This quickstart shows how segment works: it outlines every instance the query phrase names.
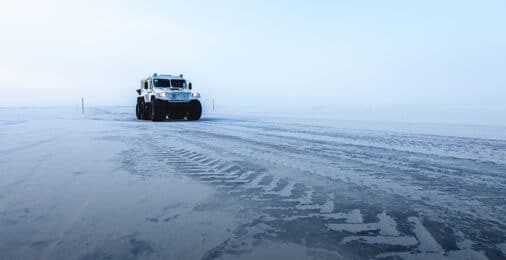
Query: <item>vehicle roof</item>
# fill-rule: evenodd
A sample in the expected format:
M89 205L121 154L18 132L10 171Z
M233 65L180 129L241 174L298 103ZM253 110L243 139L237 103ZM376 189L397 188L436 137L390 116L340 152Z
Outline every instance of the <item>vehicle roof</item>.
M184 78L180 76L169 75L159 74L155 76L154 75L147 78L148 79L171 79L169 80L175 79L184 80Z

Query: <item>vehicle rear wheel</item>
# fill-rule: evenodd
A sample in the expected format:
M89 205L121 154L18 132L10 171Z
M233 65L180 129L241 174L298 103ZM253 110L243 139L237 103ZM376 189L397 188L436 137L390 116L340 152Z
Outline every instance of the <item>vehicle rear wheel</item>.
M136 107L136 118L139 120L143 119L143 117L142 112L143 108L142 104L138 103L140 102L138 100Z
M190 103L189 110L187 116L186 116L188 120L193 121L198 120L201 118L202 112L202 108L201 103L197 100L191 100Z
M164 103L163 105L162 101L157 100L154 98L152 98L151 103L151 120L154 121L160 121L164 120L166 116L166 112L164 108Z

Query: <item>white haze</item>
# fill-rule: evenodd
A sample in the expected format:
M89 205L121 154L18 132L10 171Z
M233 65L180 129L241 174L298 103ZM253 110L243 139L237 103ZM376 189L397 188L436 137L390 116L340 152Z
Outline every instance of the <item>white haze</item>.
M52 1L1 1L0 6L0 106L43 106L77 105L83 95L89 105L132 105L140 79L154 72L184 74L204 96L207 105L214 99L219 109L259 112L274 111L278 113L331 115L343 119L505 124L506 76L506 1L362 1L347 4L328 1L135 1Z

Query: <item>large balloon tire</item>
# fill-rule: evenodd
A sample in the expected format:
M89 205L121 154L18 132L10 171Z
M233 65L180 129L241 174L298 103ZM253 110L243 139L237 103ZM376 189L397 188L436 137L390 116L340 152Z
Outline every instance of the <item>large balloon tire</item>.
M155 122L162 121L165 119L166 115L166 111L162 102L154 98L152 98L150 111L151 113L151 120Z
M195 121L200 119L202 114L202 108L201 103L197 100L194 100L190 101L189 111L188 112L187 119L191 121Z
M141 105L138 101L136 107L136 117L138 120L142 120L143 119L142 110L143 109L142 104Z

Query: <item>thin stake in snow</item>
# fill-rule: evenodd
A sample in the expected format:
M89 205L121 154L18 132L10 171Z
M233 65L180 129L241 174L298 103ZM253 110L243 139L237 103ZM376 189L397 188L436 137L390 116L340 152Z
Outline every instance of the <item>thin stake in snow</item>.
M82 114L84 115L85 112L84 107L84 97L82 97L81 102L82 100L81 104L82 102Z

